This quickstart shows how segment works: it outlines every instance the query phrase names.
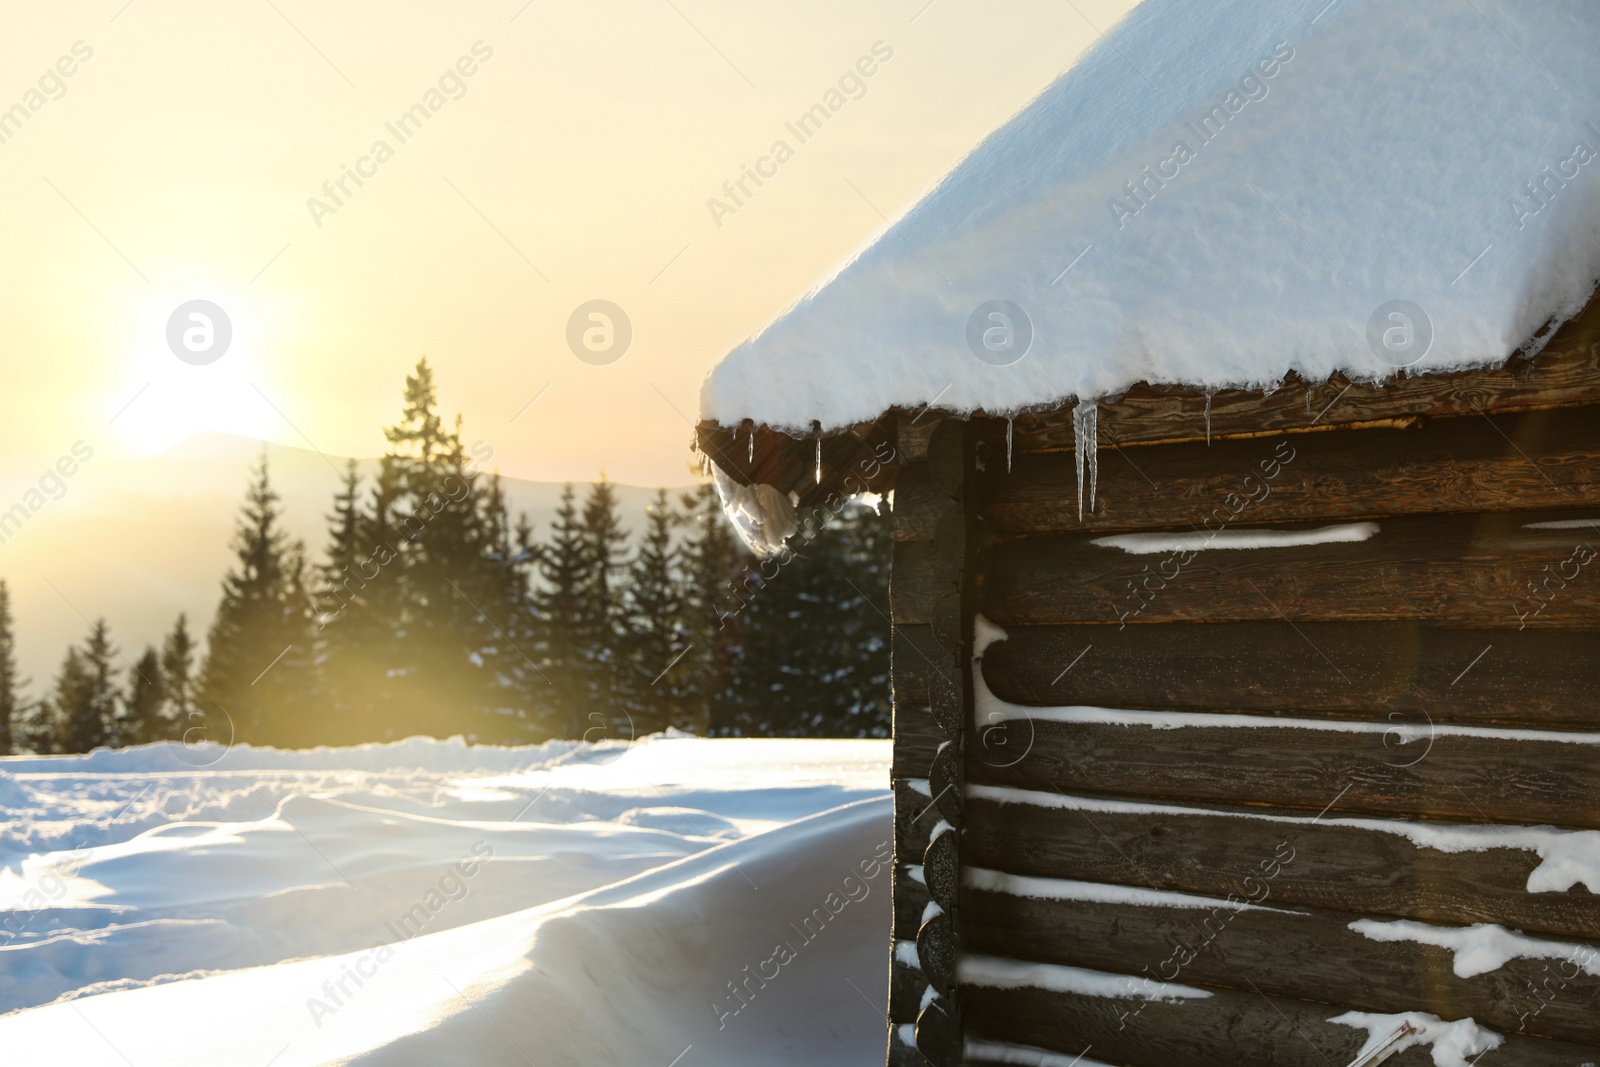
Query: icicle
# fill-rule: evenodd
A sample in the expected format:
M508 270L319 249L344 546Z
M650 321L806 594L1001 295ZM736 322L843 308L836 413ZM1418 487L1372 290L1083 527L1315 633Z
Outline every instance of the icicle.
M1211 442L1211 409L1212 393L1209 389L1205 391L1205 413L1206 441L1208 448Z
M1006 468L1008 474L1012 471L1013 434L1014 426L1014 420L1008 416L1007 422L1006 445L1007 450L1006 461L1007 459Z
M754 428L752 425L748 440L748 454L747 461L753 466L754 450Z
M816 453L815 476L816 484L820 485L822 478L822 440L819 435L816 440Z
M1097 487L1098 401L1079 401L1073 412L1078 488L1079 522L1083 519L1085 482L1087 477L1089 511L1093 513Z

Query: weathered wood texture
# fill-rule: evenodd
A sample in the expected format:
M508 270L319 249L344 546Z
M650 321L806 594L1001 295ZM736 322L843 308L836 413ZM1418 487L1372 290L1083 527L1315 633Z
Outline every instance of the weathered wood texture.
M1205 524L1348 521L1389 515L1481 512L1588 506L1600 511L1600 408L1586 408L1440 419L1411 428L1329 433L1289 438L1219 441L1208 448L1189 443L1107 451L1100 456L1096 507L1079 522L1075 455L1068 453L1018 454L1008 475L1001 466L980 483L980 512L992 530L1009 535L1088 529L1103 531Z
M1252 390L1221 390L1209 395L1197 387L1136 385L1120 397L1101 404L1099 419L1102 447L1170 441L1223 440L1229 437L1377 422L1410 416L1448 417L1600 403L1600 301L1594 301L1559 330L1532 360L1513 358L1499 367L1450 373L1397 377L1374 383L1352 383L1340 374L1323 383L1306 383L1292 377L1270 396ZM1073 448L1071 406L1064 404L1041 413L1016 418L1013 445L1019 451ZM1373 374L1389 373L1389 368L1374 363ZM1113 460L1103 453L1102 466Z
M1594 518L1580 511L1523 511L1471 516L1407 516L1382 520L1377 533L1364 541L1287 547L1133 555L1115 547L1093 544L1094 536L1074 534L1021 539L991 546L984 569L982 600L985 615L1001 625L1087 622L1134 625L1176 621L1211 622L1287 619L1295 621L1365 621L1429 619L1497 628L1600 627L1600 568L1592 567L1600 538L1593 529L1528 529L1528 524Z
M892 784L894 799L895 840L904 844L904 854L920 857L915 862L919 862L928 845L930 830L940 817L930 797L923 791L927 789L926 779L914 784L909 780L897 779Z
M1600 632L1584 631L1448 629L1422 622L1299 623L1297 629L1274 621L1115 627L1080 625L1011 627L1007 639L990 645L982 659L983 679L1002 701L1034 706L1089 706L1344 717L1387 722L1492 723L1600 730Z
M910 876L902 870L897 870L893 890L893 935L895 940L914 942L928 904L931 899L925 885Z
M915 1023L917 1055L936 1067L959 1064L962 1052L960 999L954 973L959 956L959 833L963 787L963 750L972 701L970 639L972 605L968 561L970 521L965 490L970 453L965 424L902 417L897 428L903 484L896 494L895 557L890 586L896 775L923 780L916 789L908 783L896 789L896 857L895 922L898 937L911 925L919 964L891 963L891 1021ZM921 883L909 877L911 865L921 866ZM923 907L912 915L913 900Z
M1448 852L1420 846L1405 835L1368 826L1340 825L1336 814L1319 819L1259 808L1107 811L1088 801L1075 809L998 801L977 788L966 805L966 860L974 867L1000 869L1020 875L1156 888L1224 898L1262 892L1242 886L1246 877L1260 878L1259 859L1282 852L1263 901L1447 924L1496 923L1532 934L1600 942L1600 896L1581 888L1558 892L1554 874L1538 872L1542 861L1535 851L1508 847L1512 837L1502 828L1479 826L1481 851ZM1039 795L1044 801L1067 802L1049 789Z
M1470 1016L1491 1029L1581 1042L1594 1040L1593 1000L1600 995L1600 981L1571 963L1560 972L1566 983L1554 998L1539 999L1540 984L1553 970L1551 959L1515 959L1488 973L1462 979L1454 973L1452 952L1412 941L1377 942L1350 928L1355 915L1309 909L1262 908L1231 911L1220 906L1186 907L1036 899L968 887L964 900L964 935L967 952L1000 956L1025 943L1033 961L1144 975L1187 984L1322 1002L1370 1012L1392 1013L1402 1004L1446 1018ZM1549 950L1559 958L1600 959L1596 945L1550 941Z
M1032 988L1004 989L969 986L964 989L972 1038L1026 1045L1053 1051L1068 1059L1084 1053L1098 1061L1135 1067L1346 1067L1366 1042L1366 1032L1328 1021L1343 1011L1326 1005L1219 988L1208 998L1169 1002L1087 996ZM1481 1057L1482 1067L1576 1067L1600 1061L1600 1046L1581 1045L1511 1034L1500 1048ZM1385 1067L1434 1067L1430 1047L1420 1044L1385 1061ZM968 1063L1005 1062L972 1057Z
M744 484L764 483L799 496L801 508L823 503L835 495L846 496L868 490L885 491L892 486L899 460L894 446L896 415L888 414L877 420L830 433L794 433L751 424L748 420L732 428L704 420L696 427L695 448L735 481ZM819 480L818 447L819 440L821 456Z
M1032 744L1023 759L1004 767L969 756L968 781L1043 790L1205 803L1242 803L1294 809L1485 822L1600 829L1600 804L1595 804L1594 783L1600 779L1600 745L1518 737L1487 737L1423 731L1412 742L1378 724L1363 732L1308 728L1286 720L1254 720L1260 726L1185 725L1175 719L1169 728L1107 723L1032 721Z

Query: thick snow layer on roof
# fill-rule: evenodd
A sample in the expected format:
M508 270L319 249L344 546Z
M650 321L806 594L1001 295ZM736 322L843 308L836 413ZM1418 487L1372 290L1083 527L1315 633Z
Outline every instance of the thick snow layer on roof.
M1292 370L1318 381L1339 370L1359 379L1487 364L1507 356L1548 321L1576 313L1600 276L1600 64L1600 4L1579 0L1148 0L836 276L722 361L703 386L702 415L730 425L746 418L784 429L834 428L873 418L894 405L1005 412L1075 397L1111 396L1138 380L1208 386L1268 386Z

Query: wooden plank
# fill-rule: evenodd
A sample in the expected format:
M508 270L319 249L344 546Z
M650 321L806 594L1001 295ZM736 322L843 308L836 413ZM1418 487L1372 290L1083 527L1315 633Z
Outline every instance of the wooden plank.
M1194 986L1321 1002L1378 1014L1420 1009L1445 1018L1471 1017L1487 1028L1581 1043L1600 1039L1590 1001L1600 994L1600 982L1573 963L1561 970L1566 984L1545 1000L1535 996L1554 961L1514 958L1496 970L1466 978L1455 975L1451 951L1411 941L1380 942L1351 929L1351 914L1277 907L1231 910L1218 906L1193 907L1037 899L969 887L964 897L964 942L967 953L1000 956L1024 953L1031 961L1142 975ZM1550 943L1552 951L1585 952L1594 960L1597 946Z
M1165 729L1139 724L1129 716L1105 723L1032 721L1032 743L1024 759L1002 767L968 756L967 781L1045 790L1197 803L1242 804L1380 815L1600 829L1600 806L1594 803L1594 782L1600 779L1600 745L1518 735L1472 736L1441 727L1402 745L1387 723L1372 723L1365 730L1320 729L1305 721L1236 716L1237 726L1187 722L1178 713L1154 713Z
M1093 544L1094 535L1057 535L1004 542L989 549L982 594L983 614L1000 625L1089 622L1136 625L1176 621L1209 622L1287 619L1297 622L1424 619L1501 628L1592 628L1600 626L1600 567L1592 567L1600 540L1593 529L1527 529L1528 524L1593 518L1592 509L1578 511L1524 511L1472 516L1411 516L1381 520L1377 534L1361 542L1234 550L1129 554L1116 547Z
M1090 529L1108 531L1234 521L1228 499L1260 498L1238 513L1238 520L1253 523L1301 521L1333 522L1401 514L1459 513L1600 505L1600 443L1594 438L1600 410L1586 408L1442 419L1408 430L1383 429L1270 439L1158 445L1123 454L1111 450L1100 458L1096 507L1079 522L1075 455L1068 453L1020 454L1007 474L1002 467L983 480L980 514L998 532L1024 534Z
M1501 366L1467 371L1391 378L1382 382L1353 384L1341 374L1323 383L1308 383L1293 377L1268 396L1257 390L1221 390L1209 395L1197 387L1136 385L1120 397L1101 405L1099 420L1102 447L1180 440L1223 440L1235 435L1309 430L1410 416L1448 417L1600 403L1600 301L1594 301L1559 330L1532 361L1514 358ZM1015 418L1014 446L1018 451L1067 450L1074 447L1070 405ZM990 429L992 435L1004 435L1002 422ZM1387 373L1388 368L1374 364L1374 373ZM1114 457L1101 455L1102 468Z
M1241 885L1246 877L1259 877L1261 857L1279 858L1263 901L1449 924L1496 923L1532 934L1600 942L1600 896L1584 891L1558 892L1551 874L1535 874L1542 862L1536 852L1512 847L1508 832L1480 826L1483 850L1447 852L1419 846L1403 834L1337 823L1335 815L1314 822L1306 815L1273 819L1264 809L1208 810L1204 808L1117 810L1047 790L1042 800L1076 807L1049 807L970 795L967 800L963 853L970 865L1030 876L1137 885L1218 897L1262 892ZM1529 892L1530 878L1548 891Z
M1166 1002L1091 996L1032 988L1005 989L965 986L963 992L970 1034L977 1041L996 1041L1042 1048L1069 1058L1086 1052L1098 1061L1140 1067L1233 1067L1270 1064L1274 1067L1345 1067L1366 1043L1366 1032L1328 1022L1346 1010L1341 1007L1229 990L1214 990L1209 998ZM1484 1067L1571 1067L1600 1061L1600 1044L1582 1045L1512 1034L1498 1049L1481 1057ZM1434 1067L1429 1046L1416 1046L1385 1061L1385 1067ZM998 1059L969 1056L969 1063L1006 1062Z
M1302 622L1297 629L1275 621L1114 627L1083 625L1011 627L1007 639L990 645L982 658L982 675L990 690L1003 701L1034 706L1092 706L1352 717L1416 723L1447 722L1600 729L1600 634L1590 631L1448 629L1417 622Z

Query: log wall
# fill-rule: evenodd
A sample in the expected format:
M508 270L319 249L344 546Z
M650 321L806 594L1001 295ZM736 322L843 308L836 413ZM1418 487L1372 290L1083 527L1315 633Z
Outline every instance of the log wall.
M973 423L972 562L978 649L958 839L962 886L956 925L964 1063L1005 1062L1017 1045L1129 1067L1218 1067L1240 1063L1347 1067L1369 1039L1352 1017L1423 1012L1500 1035L1474 1064L1578 1065L1600 1061L1600 894L1600 733L1600 377L1592 346L1563 356L1565 372L1543 381L1507 371L1441 387L1422 379L1357 394L1370 420L1342 419L1332 432L1304 432L1331 410L1272 402L1256 424L1235 404L1220 419L1234 436L1100 445L1098 500L1080 520L1075 460L1064 414L1014 426L1008 464L1004 420ZM896 680L927 686L926 664L897 663ZM1415 1044L1384 1063L1431 1064L1428 1046ZM1492 940L1507 950L1497 955L1464 951ZM907 602L929 600L914 574ZM1575 865L1571 846L1593 842Z

